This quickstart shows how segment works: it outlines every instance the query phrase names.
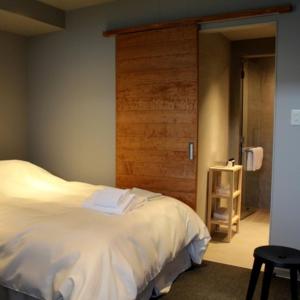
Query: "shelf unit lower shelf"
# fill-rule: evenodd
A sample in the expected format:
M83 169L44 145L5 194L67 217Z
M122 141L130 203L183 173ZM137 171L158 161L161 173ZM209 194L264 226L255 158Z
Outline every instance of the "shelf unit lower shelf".
M213 193L211 196L213 198L220 198L229 199L233 198L233 199L241 195L241 191L239 190L236 191L232 194L234 195L226 195Z
M227 224L228 226L228 220L224 220L213 218L211 220L211 224L222 225L226 226ZM231 220L231 224L233 225L237 223L240 219L240 216L238 215L234 215Z

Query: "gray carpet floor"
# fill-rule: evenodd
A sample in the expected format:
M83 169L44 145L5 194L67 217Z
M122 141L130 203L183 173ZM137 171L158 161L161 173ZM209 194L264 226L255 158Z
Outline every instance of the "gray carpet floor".
M210 300L245 300L250 276L251 270L243 268L205 261L201 266L193 267L178 277L169 293L163 296L159 297L159 300L193 300L197 299ZM290 289L289 280L280 278L274 276L272 280L270 289L269 300L285 300L291 299L290 294ZM262 279L262 273L261 275L256 288L256 292L254 298L255 300L260 299L260 295ZM298 286L300 290L300 283Z

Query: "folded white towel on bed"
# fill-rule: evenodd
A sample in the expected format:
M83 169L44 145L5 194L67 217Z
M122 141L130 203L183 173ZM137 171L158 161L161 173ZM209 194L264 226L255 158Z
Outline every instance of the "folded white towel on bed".
M124 205L128 200L128 198L126 202L126 198L129 193L129 189L120 189L111 187L107 187L101 190L98 190L91 195L90 199L90 203L92 203L99 206L110 208L116 208Z
M162 196L162 194L161 193L157 193L142 189L138 188L135 188L135 187L131 189L130 192L131 193L139 197L145 198L145 200L150 200L156 197Z
M138 196L132 193L127 189L126 190L114 188L104 188L103 190L99 190L93 193L92 196L83 203L83 207L110 214L123 214L132 210L144 204L146 198Z

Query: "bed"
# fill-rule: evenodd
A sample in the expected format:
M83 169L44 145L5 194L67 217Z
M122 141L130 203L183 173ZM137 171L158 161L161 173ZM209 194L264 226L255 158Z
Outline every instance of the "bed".
M153 293L159 294L168 291L172 283L179 274L190 267L192 263L200 264L210 238L206 226L191 208L173 198L162 196L149 201L143 206L123 215L109 215L81 207L88 196L102 187L78 182L69 182L53 175L41 168L25 161L10 160L0 162L0 299L63 299L118 300L149 299Z

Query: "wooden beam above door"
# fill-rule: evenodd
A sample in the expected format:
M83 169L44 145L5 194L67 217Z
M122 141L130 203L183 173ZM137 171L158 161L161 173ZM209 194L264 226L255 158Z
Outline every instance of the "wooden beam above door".
M230 12L226 13L207 16L203 16L195 18L188 18L177 20L165 22L155 23L147 25L138 26L118 29L109 30L103 32L103 37L108 37L116 35L132 33L162 29L170 28L178 26L185 26L199 24L215 22L219 22L232 20L243 19L260 16L264 16L291 12L293 9L292 5L288 4L286 5L269 7L265 8L261 8L244 10L235 12Z

